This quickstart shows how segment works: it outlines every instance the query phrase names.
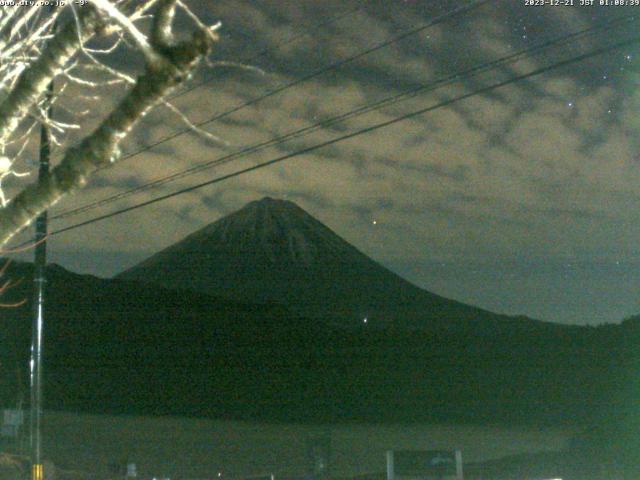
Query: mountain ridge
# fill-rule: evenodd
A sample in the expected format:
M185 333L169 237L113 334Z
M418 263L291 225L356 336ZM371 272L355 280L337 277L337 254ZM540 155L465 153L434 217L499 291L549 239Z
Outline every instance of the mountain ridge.
M97 413L179 415L276 421L329 422L335 421L500 423L505 424L585 424L633 408L637 381L639 331L634 323L604 328L566 326L517 320L489 322L490 328L479 328L486 322L456 323L460 328L413 329L395 325L376 328L360 323L352 325L329 324L294 314L279 305L244 304L187 290L169 289L152 284L77 275L58 267L48 269L45 322L45 381L47 408ZM32 305L30 282L24 281L9 291L6 301L28 299L28 304L16 309L0 309L0 398L5 405L15 405L15 393L28 384L28 359ZM32 266L15 262L6 272L7 278L30 278ZM22 388L15 371L21 371Z
M608 327L570 326L494 314L424 292L381 267L293 204L273 202L272 198L204 228L168 250L168 256L153 256L166 285L121 278L109 279L78 275L56 266L47 271L45 346L47 403L51 408L106 413L170 414L277 421L375 421L534 424L599 422L607 417L633 410L637 382L639 321ZM32 304L31 282L21 282L3 300L28 299L27 306L0 311L0 383L0 397L6 405L21 387L13 365L26 385ZM170 276L174 254L190 249L193 255L181 268L183 279ZM15 263L6 271L6 278L30 278L32 266ZM222 294L220 286L229 281L249 280L233 299ZM291 296L271 297L267 304L250 292L263 287L269 294L279 293L293 285ZM199 278L217 296L189 289L192 278ZM222 264L210 264L202 245L203 239L219 249L211 256ZM362 321L362 307L370 307L368 324ZM216 282L198 274L215 272ZM306 298L319 300L317 304L303 305ZM302 315L305 307L316 316Z
M465 321L516 318L497 314L441 296L418 287L367 256L293 202L266 197L247 204L236 212L217 220L114 277L156 284L169 288L179 286L204 293L222 295L234 299L280 303L302 315L354 324L365 320L372 325L381 324L421 327L455 318ZM534 320L518 317L523 321Z

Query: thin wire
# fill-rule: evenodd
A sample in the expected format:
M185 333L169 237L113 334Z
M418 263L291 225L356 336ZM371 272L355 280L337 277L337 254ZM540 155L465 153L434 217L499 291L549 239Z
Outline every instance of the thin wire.
M472 97L490 92L497 89L550 71L559 68L583 61L590 58L640 42L640 36L616 43L606 47L597 49L578 56L572 57L512 78L439 103L435 105L410 112L394 119L378 123L351 133L278 157L266 162L239 170L159 197L103 215L53 231L50 235L56 235L79 228L134 210L186 193L248 173L320 149L388 126L453 104Z
M341 20L363 9L364 6L357 7L330 18L314 26L317 29L321 28ZM174 94L168 97L166 101L171 101L184 95L206 84L211 83L214 79L209 79ZM274 47L275 50L292 43L309 34L306 30L297 34L283 42L277 43ZM174 135L164 138L150 146L154 147L164 142L172 139L183 134L193 132L193 129L199 127L199 124L195 124L188 128L183 130ZM274 49L265 49L251 57L234 63L240 65L252 62L272 51ZM142 148L144 149L123 156L120 161L125 160L145 151L147 147ZM104 167L97 169L99 170L105 169Z
M247 147L241 150L189 168L105 198L74 208L63 211L52 217L52 221L74 216L127 197L213 167L228 163L234 160L262 150L268 147L278 146L286 141L305 135L324 127L330 126L336 123L365 114L413 97L421 93L429 92L454 83L458 81L466 80L486 71L515 61L526 55L537 53L557 44L585 36L598 30L611 28L619 24L632 21L628 16L616 18L604 24L588 28L550 40L541 44L521 50L511 55L458 72L428 84L424 84L403 92L382 99L376 102L358 108L304 128L296 130L270 140Z
M287 83L258 97L254 98L236 106L231 109L199 123L194 123L195 127L200 127L226 117L231 114L262 101L265 99L301 84L309 80L317 77L391 45L443 22L460 14L468 12L478 8L488 3L498 1L496 0L480 0L473 3L450 11L435 18L429 22L371 47L330 65ZM192 131L192 129L188 128L163 138L146 146L135 152L122 156L119 163L145 152L163 143L167 142ZM108 167L104 167L97 170L101 170Z
M456 16L471 11L496 0L479 0L477 2L460 7L438 16L425 24L407 31L397 36L385 41L317 71L288 83L257 98L250 100L227 111L216 115L206 120L193 124L193 127L198 128L225 117L230 114L238 111L245 107L256 103L264 99L300 84L310 79L315 77L374 52L410 36L416 34ZM180 136L193 131L193 128L188 128L165 137L142 148L135 152L122 156L119 163L146 152L159 145L174 139ZM69 215L71 211L76 212L77 208L70 210L64 210L57 215L51 218L56 219ZM110 167L103 167L98 169L99 171Z
M240 63L245 63L249 64L271 52L274 50L278 50L283 47L292 43L309 34L310 33L306 30L289 38L285 41L278 43L272 48L267 48L252 56L244 60L241 60ZM361 5L353 9L342 13L312 26L314 29L318 30L331 24L338 22L343 19L358 12L365 7ZM208 79L191 86L175 94L168 99L169 101L182 96L196 89L213 82L215 79Z

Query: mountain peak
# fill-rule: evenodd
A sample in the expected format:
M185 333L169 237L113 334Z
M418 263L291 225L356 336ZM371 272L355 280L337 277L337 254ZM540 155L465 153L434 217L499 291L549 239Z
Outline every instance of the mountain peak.
M248 203L247 206L261 206L273 208L293 207L300 208L294 202L287 200L276 198L270 196L266 196L261 199L252 201Z
M252 201L235 213L239 214L242 212L265 212L276 215L308 215L302 208L292 201L266 196L261 199ZM234 214L229 215L233 216Z

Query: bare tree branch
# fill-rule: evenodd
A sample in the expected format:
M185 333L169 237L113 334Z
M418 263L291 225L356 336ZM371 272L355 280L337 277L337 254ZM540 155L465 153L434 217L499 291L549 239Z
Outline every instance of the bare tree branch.
M38 60L23 72L9 95L0 105L0 145L5 144L18 127L22 119L28 114L29 110L44 94L49 84L55 76L62 72L67 62L76 54L80 47L77 36L89 37L96 33L102 26L103 22L97 11L92 8L84 8L81 17L80 25L84 31L78 33L74 22L68 22L48 43Z
M146 57L147 62L145 71L137 80L133 88L92 134L88 135L77 147L70 148L48 177L26 188L9 202L5 209L0 210L0 246L6 244L16 233L29 224L43 211L52 206L64 196L85 184L89 176L98 169L109 165L117 160L120 142L124 139L134 126L152 107L161 102L166 95L189 76L194 68L209 52L212 45L212 31L198 28L190 41L175 44L171 29L175 0L159 0L151 37L151 47L156 54ZM27 78L35 78L36 86L27 85L21 87L29 92L12 101L13 112L20 112L36 99L42 82L45 86L53 75L62 71L62 65L80 48L76 31L68 31L65 35L57 35L55 40L44 53L53 58L40 62L39 68ZM83 19L84 27L91 31L100 28L100 21L93 13ZM17 126L5 119L5 125L0 120L0 141L9 137L6 131Z

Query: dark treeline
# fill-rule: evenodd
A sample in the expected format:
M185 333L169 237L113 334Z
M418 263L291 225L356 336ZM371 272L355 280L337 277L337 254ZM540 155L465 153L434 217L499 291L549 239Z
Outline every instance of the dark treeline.
M45 343L46 408L103 413L173 414L285 421L435 421L504 424L594 424L626 414L638 392L640 319L631 319L618 326L571 327L527 320L486 323L469 321L416 330L366 325L346 328L298 316L277 305L242 304L191 292L73 274L54 266L49 273ZM15 403L20 388L26 394L31 306L1 310L2 332L2 399L5 404ZM30 282L25 280L6 299L28 298ZM28 265L17 265L8 275L29 278Z

